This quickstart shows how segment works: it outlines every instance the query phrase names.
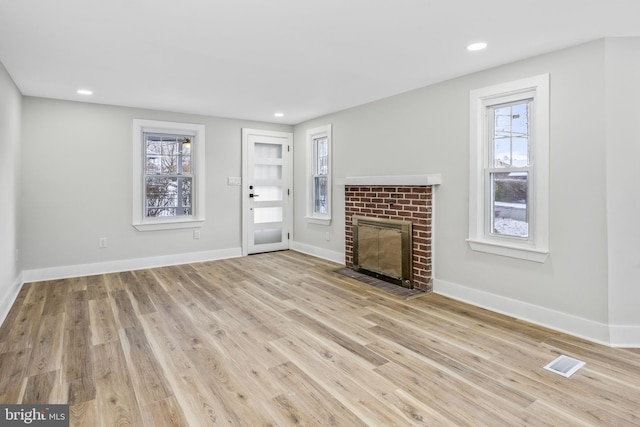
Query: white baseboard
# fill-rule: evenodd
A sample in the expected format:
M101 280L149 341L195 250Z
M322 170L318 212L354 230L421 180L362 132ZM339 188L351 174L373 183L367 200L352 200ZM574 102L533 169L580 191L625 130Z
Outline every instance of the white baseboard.
M292 241L290 245L290 249L320 258L335 262L341 264L345 265L345 256L344 252L338 252L329 250L306 244L298 242Z
M242 248L231 248L227 249L198 252L125 260L67 266L27 270L23 271L22 276L24 283L67 278L119 272L166 266L208 261L238 257L242 256Z
M629 348L640 348L640 326L610 325L610 342L612 347Z
M433 292L480 307L539 325L608 346L616 346L610 335L610 327L606 324L597 322L521 301L486 292L434 278ZM625 336L625 341L632 341L635 337L635 343L632 347L640 345L637 329L633 338L630 334Z
M4 322L23 285L22 274L20 274L13 283L7 291L5 292L0 301L0 326Z

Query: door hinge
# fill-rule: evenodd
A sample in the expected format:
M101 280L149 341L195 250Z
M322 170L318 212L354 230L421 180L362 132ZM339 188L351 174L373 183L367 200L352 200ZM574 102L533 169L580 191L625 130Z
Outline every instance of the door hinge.
M290 193L290 189L287 189L287 194L289 197Z
M290 233L287 233L287 238L289 241L290 237Z
M287 152L290 152L290 147L288 144L287 148Z

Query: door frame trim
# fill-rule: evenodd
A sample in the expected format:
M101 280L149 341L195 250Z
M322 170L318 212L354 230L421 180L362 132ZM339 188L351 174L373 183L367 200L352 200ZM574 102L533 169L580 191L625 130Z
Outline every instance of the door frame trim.
M291 132L262 130L249 128L242 128L242 189L241 194L242 200L241 204L242 216L242 255L247 257L249 244L248 227L249 215L248 211L249 187L247 180L248 174L248 147L250 135L256 135L288 139L290 150L288 154L289 159L288 164L287 178L286 180L289 184L290 194L284 196L289 198L286 208L286 220L284 223L289 234L289 238L287 242L287 247L291 248L291 242L293 239L293 204L292 200L293 192L293 133Z

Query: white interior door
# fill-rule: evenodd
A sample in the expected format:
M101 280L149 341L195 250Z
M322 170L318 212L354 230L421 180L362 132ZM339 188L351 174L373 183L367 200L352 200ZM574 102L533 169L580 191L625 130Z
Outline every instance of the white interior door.
M292 165L293 133L266 131L251 129L243 129L243 191L243 254L250 254L289 249L293 209L291 201L292 189Z

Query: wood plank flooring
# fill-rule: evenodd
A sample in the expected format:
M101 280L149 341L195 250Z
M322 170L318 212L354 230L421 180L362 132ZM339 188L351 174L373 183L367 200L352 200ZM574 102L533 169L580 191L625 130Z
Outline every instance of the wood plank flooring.
M608 348L432 294L404 300L334 272L340 265L290 251L211 262L37 283L25 284L0 331L0 403L70 403L71 426L382 426L640 426L640 350ZM562 353L585 361L587 365L568 380L541 368Z

